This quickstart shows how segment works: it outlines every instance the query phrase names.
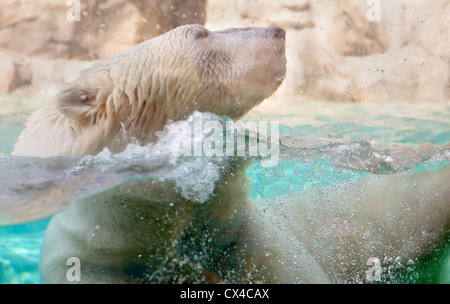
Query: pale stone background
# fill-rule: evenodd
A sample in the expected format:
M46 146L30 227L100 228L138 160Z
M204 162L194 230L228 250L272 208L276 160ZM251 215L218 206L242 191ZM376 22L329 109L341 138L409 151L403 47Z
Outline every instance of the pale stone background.
M277 95L286 100L299 98L340 101L373 102L424 102L440 104L449 104L450 88L450 0L380 0L379 21L369 21L374 7L365 0L237 0L227 1L226 6L221 0L210 0L207 10L207 25L212 28L224 28L232 26L257 26L278 25L287 29L287 41L288 73L283 87L279 91Z
M63 84L77 77L80 70L91 65L93 61L103 58L183 24L192 23L203 24L205 20L206 0L80 0L76 1L66 0L1 0L0 5L0 92L18 92L52 94ZM71 22L70 17L77 17L73 14L66 15L73 12L77 2L80 4L80 21Z
M52 93L65 82L75 78L80 70L92 62L185 23L203 23L212 30L234 27L279 25L287 30L287 47L288 69L286 80L273 98L285 102L299 102L312 99L316 100L389 103L396 102L450 104L450 0L380 0L379 20L372 13L376 11L375 0L211 0L207 1L185 0L81 0L81 22L69 22L65 16L69 7L64 0L3 0L0 12L0 92L25 92L47 94Z

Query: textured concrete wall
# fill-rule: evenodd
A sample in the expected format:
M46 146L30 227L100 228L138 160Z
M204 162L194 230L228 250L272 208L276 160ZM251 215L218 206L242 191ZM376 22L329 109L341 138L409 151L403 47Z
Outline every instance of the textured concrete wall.
M77 76L80 69L88 66L90 62L107 56L183 24L192 23L205 23L211 30L232 27L277 25L287 29L287 46L288 68L286 80L274 98L296 102L309 99L360 102L397 102L450 104L450 96L450 1L446 0L265 0L135 0L131 1L117 0L3 0L0 12L0 92L18 91L51 93L65 82ZM73 13L79 2L79 17ZM77 17L79 21L70 21Z
M286 81L277 95L283 99L311 99L360 102L389 102L398 101L448 104L450 99L450 26L450 2L446 0L374 0L370 1L358 0L283 0L276 1L266 0L233 0L229 1L209 0L206 25L215 28L278 25L287 29L287 43L288 71Z
M87 62L103 58L183 24L194 23L203 24L205 19L206 0L75 0L2 0L0 12L0 92L6 92L18 89L36 88L49 93L55 88L76 76L79 69L88 66Z

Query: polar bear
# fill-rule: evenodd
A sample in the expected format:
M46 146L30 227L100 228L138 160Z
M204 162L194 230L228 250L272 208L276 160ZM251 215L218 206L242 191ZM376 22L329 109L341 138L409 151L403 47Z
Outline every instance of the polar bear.
M131 179L115 187L74 203L53 217L47 229L41 253L41 275L44 283L152 283L164 282L299 283L359 282L367 269L366 262L371 257L380 259L388 255L414 256L421 253L431 244L438 242L448 230L450 209L448 180L450 169L432 173L416 174L372 175L340 188L332 187L306 198L303 194L252 201L248 199L247 175L248 160L231 158L223 165L211 196L201 203L187 199L172 181L161 179ZM137 142L144 145L155 140L155 133L171 121L182 120L196 110L238 119L278 88L285 74L284 31L278 27L238 29L210 32L197 24L179 28L101 61L83 73L80 78L65 86L55 99L32 117L18 141L14 154L47 157L57 155L79 155L94 154L106 147L115 152L121 152L127 144Z
M64 86L56 98L32 116L16 145L12 155L44 157L95 154L106 147L113 152L120 152L130 143L148 144L156 139L155 132L162 130L168 122L185 119L195 111L208 112L234 119L238 119L274 92L282 82L286 71L285 42L285 31L279 27L234 29L212 32L199 25L186 25L98 62L92 68L85 70L79 78ZM259 238L248 225L245 229L248 234L241 231L248 221L247 213L251 208L247 203L244 184L245 161L230 161L224 170L212 198L201 204L191 202L180 196L171 183L130 181L111 191L75 203L54 217L49 224L42 250L41 270L43 282L66 282L67 262L68 257L80 257L83 270L83 282L128 282L181 281L185 282L208 281L244 281L250 272L255 272L254 280L264 281L269 263L261 269L252 267L251 259L262 260L255 242ZM164 273L161 261L188 258L208 233L214 241L198 264L200 268L190 269L190 263L180 271L188 273L174 278L172 272ZM270 276L281 278L289 276L289 270L275 263ZM243 258L250 265L239 270L237 266ZM142 215L147 220L135 222L135 211ZM166 208L170 205L175 205L175 216ZM175 251L174 244L181 244L184 249ZM239 250L245 247L256 249L246 252ZM159 270L154 274L150 271L155 268ZM126 195L132 189L132 196Z
M199 25L187 25L175 29L165 34L137 45L98 62L92 67L82 72L80 77L64 86L54 99L31 117L16 143L13 155L42 157L95 154L106 147L115 152L121 152L129 142L138 142L143 145L155 140L155 132L163 129L167 122L185 119L195 110L227 116L237 120L274 92L282 82L286 71L285 42L285 31L279 27L235 29L212 32Z

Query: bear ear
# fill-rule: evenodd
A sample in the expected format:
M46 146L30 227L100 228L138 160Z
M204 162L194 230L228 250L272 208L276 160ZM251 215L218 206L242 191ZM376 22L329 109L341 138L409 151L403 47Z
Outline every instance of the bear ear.
M73 83L70 83L65 86L56 98L56 108L66 116L82 124L87 123L94 124L102 113L102 107L100 106L102 102L99 97L100 88L93 88L81 87Z

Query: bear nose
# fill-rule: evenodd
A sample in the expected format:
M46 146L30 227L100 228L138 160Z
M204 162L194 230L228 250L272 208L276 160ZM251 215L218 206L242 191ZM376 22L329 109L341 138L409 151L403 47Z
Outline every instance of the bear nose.
M275 38L284 39L285 39L286 33L287 32L283 29L279 27L273 26L275 27L271 27L267 30L269 30L269 35L270 35Z

